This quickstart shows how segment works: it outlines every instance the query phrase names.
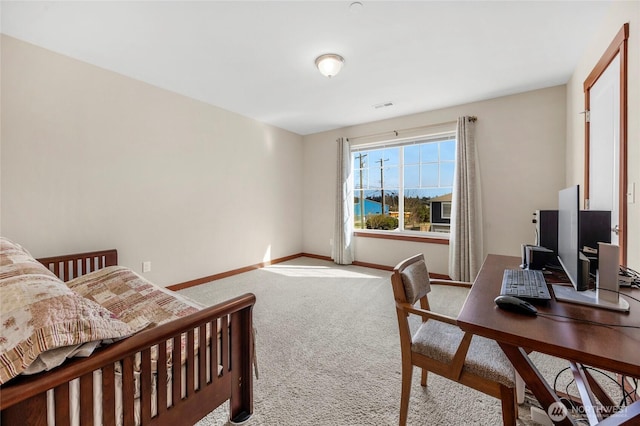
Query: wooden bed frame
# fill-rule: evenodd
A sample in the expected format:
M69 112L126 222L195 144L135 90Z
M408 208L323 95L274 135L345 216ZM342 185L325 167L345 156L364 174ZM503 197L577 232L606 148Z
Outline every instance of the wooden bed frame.
M193 424L227 400L230 400L230 418L233 423L245 422L253 412L252 358L253 354L252 311L256 296L249 293L182 318L136 334L121 341L97 350L88 358L75 358L50 371L30 376L19 376L0 388L1 424L47 425L47 391L53 388L56 426L70 424L69 382L79 377L80 421L81 426L93 425L93 371L102 371L102 424L116 425L114 363L120 363L122 372L122 409L124 425L134 425L134 361L136 354L140 354L140 425ZM117 264L117 250L107 250L94 252L37 259L65 281L98 269ZM167 383L168 369L172 376L172 395L181 395L182 368L186 370L186 397L175 398L167 409L167 386L156 386L157 414L152 417L151 401L152 375L157 374L157 383ZM172 340L173 360L181 359L181 338L186 334L187 350L183 363L175 362L167 369L158 368L156 373L152 372L151 347L158 346L157 366L167 365L167 343ZM217 344L199 345L194 349L194 336L198 336L200 342L207 341L206 330L209 323L212 331L219 327ZM207 351L212 364L207 368ZM196 360L198 385L195 384Z

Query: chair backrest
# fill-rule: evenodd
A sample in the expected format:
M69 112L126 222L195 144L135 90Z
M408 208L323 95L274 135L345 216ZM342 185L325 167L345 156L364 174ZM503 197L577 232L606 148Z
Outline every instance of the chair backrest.
M401 262L394 268L392 279L394 283L394 295L396 300L400 302L406 302L413 305L418 300L427 295L430 291L430 283L429 274L423 254L417 254Z

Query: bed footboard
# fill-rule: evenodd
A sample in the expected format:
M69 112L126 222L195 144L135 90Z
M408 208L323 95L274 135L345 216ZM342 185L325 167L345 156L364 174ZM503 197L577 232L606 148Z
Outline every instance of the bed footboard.
M256 296L252 294L245 294L175 321L144 331L97 351L88 358L75 359L49 372L31 376L18 377L0 389L1 424L47 425L47 391L53 388L56 425L69 425L71 417L69 399L71 381L79 378L80 412L80 425L94 425L94 371L101 371L102 425L113 425L117 424L115 365L119 365L122 375L121 396L118 402L122 403L123 425L134 425L135 375L139 373L140 425L169 424L193 424L224 402L230 399L230 419L237 421L248 418L253 412L252 356L253 352L252 311ZM219 330L217 340L211 332L211 344L194 344L196 339L200 342L207 342L207 330ZM158 367L153 371L152 352L157 353L157 366L169 365L166 369ZM166 385L170 373L172 386L170 399ZM172 348L169 354L174 362L167 364L167 344ZM151 392L154 373L157 374L155 392ZM186 339L186 351L180 351L184 335ZM137 355L140 360L139 369L135 367ZM152 405L157 406L156 413L152 412ZM186 381L186 387L180 387Z

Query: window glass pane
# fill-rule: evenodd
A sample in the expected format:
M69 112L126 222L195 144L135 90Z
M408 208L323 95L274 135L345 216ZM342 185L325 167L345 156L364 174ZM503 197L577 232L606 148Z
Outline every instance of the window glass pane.
M454 188L448 187L449 188L443 187L440 188L429 188L424 190L428 195L429 193L429 198L436 198L444 196L448 194L451 194Z
M365 169L354 169L354 189L368 188L368 179L367 170Z
M420 176L419 174L420 170L418 165L406 165L404 168L404 182L405 188L418 188L420 185Z
M367 160L368 156L368 154L364 152L355 152L354 154L353 152L353 157L352 162L354 170L358 170L358 169L366 167Z
M396 148L391 148L385 149L384 154L384 165L387 166L398 166L399 164L400 147L394 147Z
M437 187L439 183L438 171L439 167L437 163L432 163L428 164L421 164L421 187Z
M366 154L365 160L367 165L367 167L373 167L378 166L379 168L380 161L384 156L384 150L382 149L375 149L377 150L366 151L368 152L362 154Z
M454 162L440 162L440 186L450 187L453 186L454 172Z
M421 162L438 162L438 143L427 143L420 146L421 154Z
M404 165L413 164L418 164L420 159L420 145L409 145L404 147Z
M427 232L430 230L430 216L428 199L421 190L405 190L404 197L404 229L407 230Z
M384 189L399 189L399 167L386 167L383 171L382 177L384 181Z
M455 161L455 151L456 147L455 140L448 141L440 142L440 161Z

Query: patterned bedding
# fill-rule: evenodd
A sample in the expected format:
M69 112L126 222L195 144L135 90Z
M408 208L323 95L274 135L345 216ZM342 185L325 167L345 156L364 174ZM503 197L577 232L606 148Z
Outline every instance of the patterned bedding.
M77 278L67 282L67 286L82 296L100 304L111 312L137 332L149 327L153 327L196 312L205 307L179 294L153 284L124 266L111 266Z
M109 310L69 289L63 282L32 258L26 250L6 239L0 238L0 384L4 384L14 377L24 372L36 361L37 368L32 368L31 372L52 368L56 360L92 349L102 342L108 342L128 336L133 333L132 329ZM82 348L85 343L91 343L88 347ZM46 353L54 357L41 356Z
M70 356L89 356L97 346L120 339L147 328L156 326L196 312L203 306L172 291L156 286L126 267L114 266L95 271L65 283L33 258L25 249L5 238L0 237L0 385L20 374L32 374L58 366ZM171 363L171 348L168 344L169 363ZM184 354L185 340L183 335L182 348ZM207 330L208 340L212 331ZM154 352L153 361L158 357Z
M163 324L170 321L186 316L201 310L204 306L179 294L153 284L124 266L111 266L77 278L67 282L68 287L90 300L95 301L114 314L136 332ZM167 345L167 361L170 366L172 362L172 345L170 340ZM185 359L186 341L186 335L182 335L181 344L182 359ZM153 347L151 352L154 371L157 358L157 347ZM194 337L196 351L198 347L198 334ZM139 359L136 359L136 370L139 366ZM212 334L207 330L207 339Z

